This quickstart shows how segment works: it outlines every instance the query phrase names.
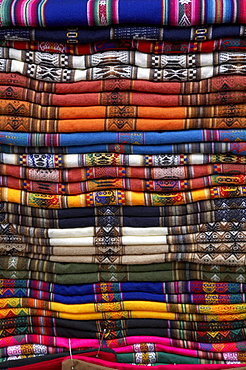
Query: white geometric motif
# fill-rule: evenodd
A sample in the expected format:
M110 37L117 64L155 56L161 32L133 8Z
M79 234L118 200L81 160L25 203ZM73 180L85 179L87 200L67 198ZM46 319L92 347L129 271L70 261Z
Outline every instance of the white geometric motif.
M187 4L191 2L191 0L179 0L179 3L183 5Z

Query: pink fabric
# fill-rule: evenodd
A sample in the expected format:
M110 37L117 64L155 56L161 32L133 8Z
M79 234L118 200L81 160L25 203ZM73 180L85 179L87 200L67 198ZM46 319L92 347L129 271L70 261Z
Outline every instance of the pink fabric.
M197 350L193 350L184 348L174 347L167 346L165 345L158 344L154 346L156 351L165 352L176 354L193 357L198 357ZM116 353L129 353L136 352L133 345L128 345L126 346L117 348L113 348Z
M68 349L69 347L69 339L67 338L46 336L42 335L29 334L27 335L21 335L12 337L0 338L0 347L6 347L14 345L26 344L30 343L35 344L41 344L54 347L62 347ZM169 347L167 351L171 350L171 347L181 348L182 341L159 337L149 336L133 336L124 338L112 340L103 341L103 348L111 348L117 351L117 348L121 348L128 345L143 343L151 343L163 345ZM203 350L209 352L240 352L240 345L245 345L245 341L241 342L229 343L210 343L188 342L193 350ZM77 348L82 349L95 348L99 348L99 341L96 339L75 339L71 338L71 348L75 349Z
M26 344L30 343L35 344L41 344L54 347L58 347L69 348L69 339L60 337L53 337L42 335L28 334L26 335L20 335L11 337L1 338L0 341L0 347L6 347L14 345ZM99 348L99 341L96 339L71 339L71 348Z
M113 341L107 341L107 346L117 351L117 348L122 347L127 345L131 345L141 343L153 343L168 346L169 348L173 347L180 348L182 341L178 340L174 340L167 338L158 337L152 336L131 336L121 339L111 340ZM232 343L234 342L224 343L205 343L193 342L189 341L190 347L194 350L204 350L208 352L240 352L240 347L238 342ZM245 346L245 341L239 343Z

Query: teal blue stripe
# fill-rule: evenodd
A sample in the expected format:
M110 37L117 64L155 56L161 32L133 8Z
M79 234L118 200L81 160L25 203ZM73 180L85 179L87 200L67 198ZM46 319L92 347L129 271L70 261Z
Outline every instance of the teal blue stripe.
M164 13L164 20L163 24L165 25L169 24L169 0L164 0L163 2L165 7L164 10L165 10Z
M12 1L10 0L2 0L1 9L1 21L3 26L10 26L12 25L11 16L11 5Z

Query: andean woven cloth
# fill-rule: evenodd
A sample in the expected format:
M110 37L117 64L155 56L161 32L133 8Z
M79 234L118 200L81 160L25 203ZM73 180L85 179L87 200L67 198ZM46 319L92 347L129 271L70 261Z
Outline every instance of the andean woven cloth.
M209 142L187 143L167 144L159 145L117 144L104 144L68 146L45 146L41 147L29 146L28 147L4 144L0 146L2 153L21 154L34 154L41 158L42 158L43 154L59 154L63 153L78 154L89 154L93 156L98 153L110 153L142 154L147 155L158 154L158 157L164 159L165 162L172 153L183 154L195 154L199 153L210 154L216 154L218 159L216 161L220 163L221 161L230 163L244 163L244 156L246 153L246 143L238 141L236 142ZM232 155L232 154L236 154L237 158ZM230 158L232 158L231 162L230 162Z
M98 41L82 44L69 44L57 42L47 41L2 41L2 46L14 48L20 50L29 50L53 53L63 53L77 55L94 54L92 53L113 50L137 50L142 52L160 54L168 54L171 52L174 54L182 54L206 52L221 51L244 51L246 47L246 40L243 38L233 38L229 37L227 38L220 38L216 40L204 41L192 41L194 42L174 40L176 41L159 41L137 40L110 40Z
M234 39L238 37L246 38L246 27L242 24L228 24L220 25L211 24L211 25L192 27L162 27L147 25L118 26L90 27L76 27L76 29L69 29L61 27L57 28L46 28L17 27L13 28L9 27L5 27L0 30L0 40L6 40L41 41L45 42L50 41L68 44L83 43L106 40L105 41L122 39L146 40L191 41L198 41L202 42L216 39L229 37Z
M16 279L20 280L25 279L38 280L60 284L87 284L100 282L119 281L157 281L170 282L178 280L186 281L193 280L201 280L211 282L215 281L222 282L240 282L244 283L245 266L240 266L239 271L237 266L214 265L191 263L171 262L140 265L94 264L63 263L44 261L35 259L16 257L1 257L0 262L1 262L0 279Z
M65 68L82 70L94 67L117 65L131 65L144 68L164 68L171 69L196 68L206 66L214 66L224 64L245 64L246 60L245 53L236 51L232 52L224 52L202 53L191 55L178 54L174 55L164 54L150 54L137 51L125 51L117 50L107 51L100 53L95 53L91 55L86 55L76 56L63 54L49 53L44 53L36 51L23 51L12 48L0 47L0 59L3 59L20 61L37 65L43 65L58 68Z
M229 142L246 141L246 129L230 130L204 130L198 129L196 130L190 130L151 132L144 132L140 131L134 132L125 132L121 133L113 132L108 133L103 131L98 132L59 134L38 134L22 133L18 132L14 133L6 131L0 131L0 144L16 145L23 146L65 146L90 145L102 143L103 144L124 144L147 145L155 146L155 145L171 143L173 144L195 142Z
M63 26L67 27L78 26L104 26L114 24L135 24L139 23L159 25L185 26L222 23L246 23L245 12L245 2L242 0L198 0L185 1L171 0L145 0L145 4L144 8L137 0L132 1L128 0L112 0L102 3L98 0L91 0L73 1L73 6L65 1L58 2L59 4L54 0L31 2L24 0L18 0L16 3L11 0L3 0L1 6L1 26L30 26L34 27L39 26Z
M93 207L89 208L85 207L74 207L70 209L64 208L59 210L53 209L46 209L24 206L19 205L15 203L0 203L1 211L17 214L35 217L61 219L87 217L102 217L99 222L103 225L111 222L111 217L114 217L112 222L119 226L118 216L139 217L152 217L175 216L200 213L209 211L218 210L221 215L224 211L233 210L244 210L246 207L246 201L245 197L231 198L222 198L190 203L185 205L169 206L135 206L134 208L130 206L115 206L105 205L101 207ZM239 220L233 220L237 222Z
M175 192L168 193L138 192L124 190L106 189L108 190L97 191L76 195L60 195L35 193L4 187L1 188L0 197L0 201L17 203L33 207L57 209L79 207L91 207L109 205L130 206L154 206L177 205L181 205L205 200L216 199L214 198L243 197L246 193L246 187L244 186L232 185L234 186L224 186L210 187L196 190Z
M0 59L1 65L1 72L15 73L19 73L35 79L50 82L75 82L89 80L113 79L117 78L128 79L143 79L143 80L160 82L167 81L176 81L181 82L198 81L216 76L225 75L246 75L246 65L236 62L232 64L226 63L215 65L205 66L194 68L173 68L149 68L137 67L129 65L109 65L89 68L85 70L65 68L58 68L43 64L38 64L28 63L16 60L6 59Z
M245 155L236 155L228 153L224 154L205 154L201 153L191 154L173 154L141 155L137 155L114 153L103 153L75 154L64 155L60 154L50 154L45 152L38 154L24 154L0 153L0 163L8 165L17 165L22 166L22 171L27 171L26 167L35 172L37 169L41 171L68 168L72 171L85 171L80 169L89 166L93 168L93 177L97 171L102 170L104 166L108 166L108 171L111 171L112 166L127 166L130 168L137 167L140 172L142 167L150 168L145 170L163 174L169 172L171 176L172 169L175 168L173 176L176 177L178 172L188 171L189 166L194 166L194 171L199 171L197 167L201 168L205 165L212 165L215 170L222 173L227 166L232 168L238 173L240 167L246 163ZM11 166L16 174L15 166ZM108 173L106 177L111 177ZM237 147L237 142L234 147ZM1 168L6 168L1 165ZM52 179L47 180L52 182ZM47 151L49 149L43 148Z
M4 232L5 224L10 223L19 224L23 226L29 226L37 228L58 228L65 229L74 227L75 228L93 226L112 226L112 223L116 227L122 226L129 227L170 227L173 229L175 225L180 227L189 225L191 230L198 231L198 224L206 230L211 230L219 228L225 230L238 230L245 229L246 209L241 210L235 209L216 210L205 212L176 216L164 216L142 217L134 216L130 217L121 215L122 216L116 216L109 208L105 212L105 216L101 215L98 215L96 211L94 216L75 217L65 218L59 219L27 216L20 214L6 213L2 212L0 215L0 219L2 223L1 228L1 232ZM241 219L241 223L237 221ZM144 213L144 207L142 211Z
M98 81L84 81L73 83L65 82L67 83L47 82L32 79L17 73L6 73L0 72L1 91L2 97L7 96L12 96L13 86L19 86L23 88L27 88L39 92L51 92L57 94L74 94L86 92L93 92L108 91L111 95L113 90L124 91L129 90L143 92L148 92L166 94L190 94L226 91L244 91L246 84L246 77L242 75L238 76L227 75L217 76L207 79L195 82L161 82L157 83L150 81L122 79L102 79ZM14 98L17 99L22 100L21 96L22 89L18 89L18 95L14 94Z
M74 168L76 167L65 169L51 169L50 167L45 169L29 167L30 166L25 167L25 162L21 165L0 164L0 176L9 176L20 179L22 178L35 181L62 182L66 182L70 183L78 181L83 181L91 179L112 178L127 178L150 179L191 179L216 174L222 174L226 175L235 174L246 174L246 165L242 164L219 163L219 161L214 164L184 165L176 165L164 167L165 166L149 168L144 166L139 166L139 167L132 165L122 166L117 164L110 166L97 166L81 168L81 164L79 168ZM3 159L10 156L3 154L1 159Z
M172 347L183 348L187 348L200 351L212 352L222 352L226 357L226 352L228 353L226 358L231 359L235 352L244 352L245 348L245 341L232 343L203 343L181 340L174 340L166 338L151 336L134 336L130 337L125 337L113 340L104 340L103 344L103 348L113 348L116 352L120 352L119 347L130 346L137 348L142 343L150 343L150 346L157 344L169 347L169 350L172 351ZM40 336L32 334L34 335L22 335L9 337L1 340L1 348L9 346L28 344L40 344L55 347L60 347L66 349L70 348L69 342L69 338L55 337L51 337L43 335ZM72 349L81 349L98 348L99 340L97 339L81 339L71 338L71 345Z

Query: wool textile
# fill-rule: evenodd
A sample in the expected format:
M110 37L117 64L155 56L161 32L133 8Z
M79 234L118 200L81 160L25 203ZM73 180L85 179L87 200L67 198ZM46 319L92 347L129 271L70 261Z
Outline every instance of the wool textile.
M62 0L0 0L0 369L9 369L116 369L123 370L154 366L158 369L220 369L245 368L246 358L246 197L246 53L246 2L241 0Z

